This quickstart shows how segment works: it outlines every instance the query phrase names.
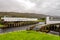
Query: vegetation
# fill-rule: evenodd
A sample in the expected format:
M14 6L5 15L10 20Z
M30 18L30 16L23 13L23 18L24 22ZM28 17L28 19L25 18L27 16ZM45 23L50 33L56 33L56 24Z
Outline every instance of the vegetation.
M0 17L6 16L11 17L21 17L32 18L45 18L46 16L47 15L39 14L29 13L25 13L13 12L0 12ZM18 14L17 15L17 13L18 13Z
M3 27L5 25L0 24L0 27Z
M16 31L18 32L13 32L0 34L0 40L60 40L60 36L55 35L51 34L41 33L41 32L29 31Z
M45 20L38 20L38 22L45 22Z

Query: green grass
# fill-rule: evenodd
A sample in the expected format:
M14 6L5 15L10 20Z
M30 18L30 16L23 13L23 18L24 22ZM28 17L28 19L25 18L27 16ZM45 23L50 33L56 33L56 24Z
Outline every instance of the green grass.
M38 20L38 22L45 22L45 20Z
M3 27L5 25L0 24L0 27Z
M29 31L18 31L16 32L12 32L8 33L0 34L0 40L59 40L60 38L60 36L55 35L51 34L41 33L41 32Z

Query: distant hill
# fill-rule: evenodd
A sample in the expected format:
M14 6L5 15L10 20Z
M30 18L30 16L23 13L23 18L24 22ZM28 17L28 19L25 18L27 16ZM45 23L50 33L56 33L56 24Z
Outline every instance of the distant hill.
M0 12L0 17L6 16L15 17L25 17L29 18L27 17L32 18L43 18L47 17L47 16L56 18L60 18L60 17L56 16L53 16L41 14L29 13L25 13L13 12Z
M29 13L23 13L11 12L0 12L0 17L6 16L15 17L25 17L36 18L44 18L48 15L39 14Z

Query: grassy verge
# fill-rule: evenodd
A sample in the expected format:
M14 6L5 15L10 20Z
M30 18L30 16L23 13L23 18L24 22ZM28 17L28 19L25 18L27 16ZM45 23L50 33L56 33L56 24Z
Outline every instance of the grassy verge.
M45 22L45 20L38 20L38 22Z
M60 36L49 34L43 33L32 31L19 31L17 32L13 32L2 34L0 34L0 40L56 40L60 40L59 37L60 39Z
M0 24L0 27L3 27L5 25Z

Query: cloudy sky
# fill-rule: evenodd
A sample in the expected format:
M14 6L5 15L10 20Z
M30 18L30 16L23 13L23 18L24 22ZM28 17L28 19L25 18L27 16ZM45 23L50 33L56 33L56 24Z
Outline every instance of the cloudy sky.
M60 0L0 0L0 11L6 12L4 11L11 12L25 12L36 13L40 14L53 15L60 16Z

